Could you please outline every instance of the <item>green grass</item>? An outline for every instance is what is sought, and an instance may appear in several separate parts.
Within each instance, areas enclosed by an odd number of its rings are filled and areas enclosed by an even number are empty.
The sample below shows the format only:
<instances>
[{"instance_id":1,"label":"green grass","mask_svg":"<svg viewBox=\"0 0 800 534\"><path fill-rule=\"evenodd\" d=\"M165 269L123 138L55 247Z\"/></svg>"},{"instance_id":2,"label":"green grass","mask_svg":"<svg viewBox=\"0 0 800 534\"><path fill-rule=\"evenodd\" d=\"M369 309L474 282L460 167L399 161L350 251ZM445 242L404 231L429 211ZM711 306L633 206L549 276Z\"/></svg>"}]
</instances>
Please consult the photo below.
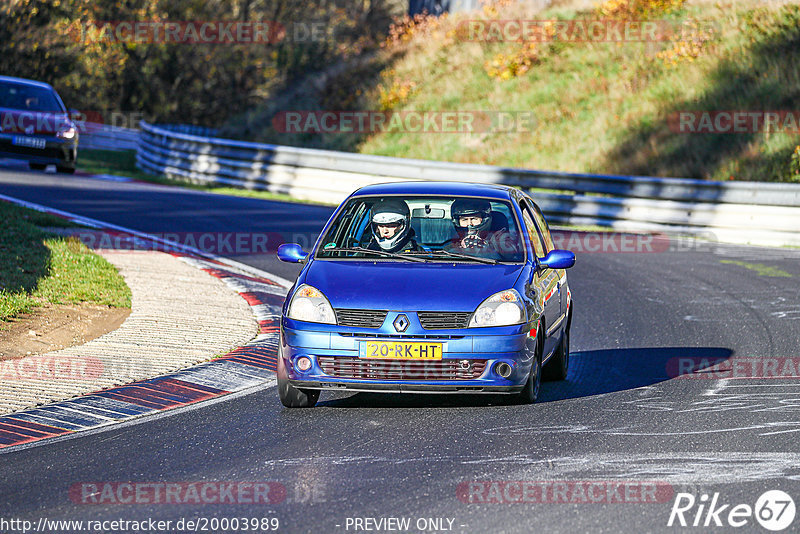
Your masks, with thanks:
<instances>
[{"instance_id":1,"label":"green grass","mask_svg":"<svg viewBox=\"0 0 800 534\"><path fill-rule=\"evenodd\" d=\"M62 219L0 201L0 321L6 321L22 313L27 313L44 304L60 304L85 303L129 308L131 304L131 292L115 268L103 258L93 253L75 238L65 238L44 231L40 227L57 227L74 226Z\"/></svg>"},{"instance_id":2,"label":"green grass","mask_svg":"<svg viewBox=\"0 0 800 534\"><path fill-rule=\"evenodd\" d=\"M757 276L776 277L792 277L791 274L783 270L773 266L768 266L763 264L746 262L737 260L720 260L720 263L736 265L756 272Z\"/></svg>"},{"instance_id":3,"label":"green grass","mask_svg":"<svg viewBox=\"0 0 800 534\"><path fill-rule=\"evenodd\" d=\"M122 175L137 179L140 179L144 174L136 168L136 150L123 150L119 151L92 149L81 149L79 153L78 165L81 170L97 174L103 174Z\"/></svg>"},{"instance_id":4,"label":"green grass","mask_svg":"<svg viewBox=\"0 0 800 534\"><path fill-rule=\"evenodd\" d=\"M289 195L265 191L237 188L228 186L208 185L194 183L183 180L169 178L163 175L156 175L144 172L136 167L136 152L131 150L125 151L115 151L91 149L81 149L79 156L78 166L83 171L95 174L105 174L128 177L137 180L164 185L184 187L210 193L278 201L322 205L331 205L327 203L296 199Z\"/></svg>"}]
</instances>

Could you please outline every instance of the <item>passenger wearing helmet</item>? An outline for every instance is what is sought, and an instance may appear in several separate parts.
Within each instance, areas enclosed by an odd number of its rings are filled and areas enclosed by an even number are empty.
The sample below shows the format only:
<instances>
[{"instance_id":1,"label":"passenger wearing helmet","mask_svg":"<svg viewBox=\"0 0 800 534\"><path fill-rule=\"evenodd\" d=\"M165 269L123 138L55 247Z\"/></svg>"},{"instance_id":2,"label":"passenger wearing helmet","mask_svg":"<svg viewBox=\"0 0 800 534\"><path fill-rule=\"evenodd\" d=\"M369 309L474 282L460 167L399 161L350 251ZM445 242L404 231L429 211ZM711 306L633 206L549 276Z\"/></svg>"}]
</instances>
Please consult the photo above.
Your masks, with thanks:
<instances>
[{"instance_id":1,"label":"passenger wearing helmet","mask_svg":"<svg viewBox=\"0 0 800 534\"><path fill-rule=\"evenodd\" d=\"M493 221L491 205L489 200L465 198L458 198L451 205L451 217L458 236L445 246L446 250L497 259L502 259L507 256L512 256L517 253L513 238L509 240L510 236L507 227L492 229ZM502 225L499 221L495 226Z\"/></svg>"},{"instance_id":2,"label":"passenger wearing helmet","mask_svg":"<svg viewBox=\"0 0 800 534\"><path fill-rule=\"evenodd\" d=\"M380 202L373 206L371 220L372 238L367 247L371 250L381 250L394 253L399 252L419 251L421 250L414 237L414 232L410 224L410 211L405 201L392 199Z\"/></svg>"},{"instance_id":3,"label":"passenger wearing helmet","mask_svg":"<svg viewBox=\"0 0 800 534\"><path fill-rule=\"evenodd\" d=\"M463 198L455 200L451 206L451 216L458 236L455 240L460 248L478 248L487 246L486 240L491 224L491 205L487 200Z\"/></svg>"}]
</instances>

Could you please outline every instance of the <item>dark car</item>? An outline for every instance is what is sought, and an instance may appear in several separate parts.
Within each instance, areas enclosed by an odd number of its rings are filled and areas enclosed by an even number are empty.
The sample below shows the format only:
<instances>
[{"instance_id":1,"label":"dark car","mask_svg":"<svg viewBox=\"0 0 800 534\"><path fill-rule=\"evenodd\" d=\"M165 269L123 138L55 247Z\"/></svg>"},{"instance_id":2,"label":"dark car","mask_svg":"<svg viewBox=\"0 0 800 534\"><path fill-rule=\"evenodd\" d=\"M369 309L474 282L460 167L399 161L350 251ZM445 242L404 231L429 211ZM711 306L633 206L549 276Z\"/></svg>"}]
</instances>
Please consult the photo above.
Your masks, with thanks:
<instances>
[{"instance_id":1,"label":"dark car","mask_svg":"<svg viewBox=\"0 0 800 534\"><path fill-rule=\"evenodd\" d=\"M547 225L539 208L526 193L506 186L444 182L405 182L366 186L351 194L334 213L309 254L293 243L279 246L279 259L306 264L288 294L282 312L277 378L279 398L286 407L312 407L323 390L435 393L494 393L518 395L525 402L535 402L541 378L565 379L568 365L572 301L565 269L573 265L576 257L569 251L555 249ZM373 246L384 234L380 227L394 224L409 245ZM397 215L395 224L386 215L389 204Z\"/></svg>"},{"instance_id":2,"label":"dark car","mask_svg":"<svg viewBox=\"0 0 800 534\"><path fill-rule=\"evenodd\" d=\"M52 87L45 83L19 78L0 76L0 157L9 157L27 160L31 169L42 170L49 164L54 164L59 172L74 173L77 161L78 131L60 97Z\"/></svg>"}]
</instances>

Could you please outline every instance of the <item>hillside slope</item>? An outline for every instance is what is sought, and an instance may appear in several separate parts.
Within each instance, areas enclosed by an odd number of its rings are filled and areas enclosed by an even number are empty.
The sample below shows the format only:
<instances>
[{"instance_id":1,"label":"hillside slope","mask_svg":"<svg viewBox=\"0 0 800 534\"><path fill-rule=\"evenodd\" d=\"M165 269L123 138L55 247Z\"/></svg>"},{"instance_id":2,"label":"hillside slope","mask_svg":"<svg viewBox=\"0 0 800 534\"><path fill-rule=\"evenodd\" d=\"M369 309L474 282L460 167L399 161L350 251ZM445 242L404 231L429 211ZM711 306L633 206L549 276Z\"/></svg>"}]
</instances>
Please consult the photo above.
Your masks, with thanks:
<instances>
[{"instance_id":1,"label":"hillside slope","mask_svg":"<svg viewBox=\"0 0 800 534\"><path fill-rule=\"evenodd\" d=\"M685 3L681 0L611 0L590 9L579 9L566 4L536 13L507 0L485 6L482 11L439 19L420 17L398 23L380 53L332 69L330 73L311 74L300 90L270 98L249 113L234 118L223 128L224 135L281 144L350 150L364 153L579 172L607 172L716 179L771 181L800 181L800 136L790 123L779 132L689 133L676 130L677 113L699 111L796 111L800 102L800 5L790 4L764 6L756 2ZM512 133L489 131L454 133L371 131L356 133L285 133L275 124L286 110L461 111L501 110L533 114L532 128ZM554 37L545 42L494 42L474 40L464 33L470 21L536 20L540 21L601 20L650 20L669 30L668 37L647 41L590 42Z\"/></svg>"}]
</instances>

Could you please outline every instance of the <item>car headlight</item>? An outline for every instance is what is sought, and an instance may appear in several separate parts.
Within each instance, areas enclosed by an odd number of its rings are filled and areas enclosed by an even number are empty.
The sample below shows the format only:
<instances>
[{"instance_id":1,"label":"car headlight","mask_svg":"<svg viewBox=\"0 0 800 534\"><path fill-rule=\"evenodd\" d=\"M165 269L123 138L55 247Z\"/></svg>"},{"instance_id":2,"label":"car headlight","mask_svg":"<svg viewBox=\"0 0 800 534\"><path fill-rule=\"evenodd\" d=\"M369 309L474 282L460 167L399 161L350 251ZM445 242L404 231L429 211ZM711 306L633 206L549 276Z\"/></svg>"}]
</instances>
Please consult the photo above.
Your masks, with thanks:
<instances>
[{"instance_id":1,"label":"car headlight","mask_svg":"<svg viewBox=\"0 0 800 534\"><path fill-rule=\"evenodd\" d=\"M76 137L77 131L74 125L70 124L63 124L59 129L56 134L57 137L64 139L70 140Z\"/></svg>"},{"instance_id":2,"label":"car headlight","mask_svg":"<svg viewBox=\"0 0 800 534\"><path fill-rule=\"evenodd\" d=\"M495 294L483 301L474 313L468 327L504 326L524 323L526 319L526 313L519 293L513 289L509 289Z\"/></svg>"},{"instance_id":3,"label":"car headlight","mask_svg":"<svg viewBox=\"0 0 800 534\"><path fill-rule=\"evenodd\" d=\"M290 303L288 311L288 317L292 319L310 322L336 324L336 318L332 307L327 299L322 292L311 286L303 284L295 293Z\"/></svg>"}]
</instances>

